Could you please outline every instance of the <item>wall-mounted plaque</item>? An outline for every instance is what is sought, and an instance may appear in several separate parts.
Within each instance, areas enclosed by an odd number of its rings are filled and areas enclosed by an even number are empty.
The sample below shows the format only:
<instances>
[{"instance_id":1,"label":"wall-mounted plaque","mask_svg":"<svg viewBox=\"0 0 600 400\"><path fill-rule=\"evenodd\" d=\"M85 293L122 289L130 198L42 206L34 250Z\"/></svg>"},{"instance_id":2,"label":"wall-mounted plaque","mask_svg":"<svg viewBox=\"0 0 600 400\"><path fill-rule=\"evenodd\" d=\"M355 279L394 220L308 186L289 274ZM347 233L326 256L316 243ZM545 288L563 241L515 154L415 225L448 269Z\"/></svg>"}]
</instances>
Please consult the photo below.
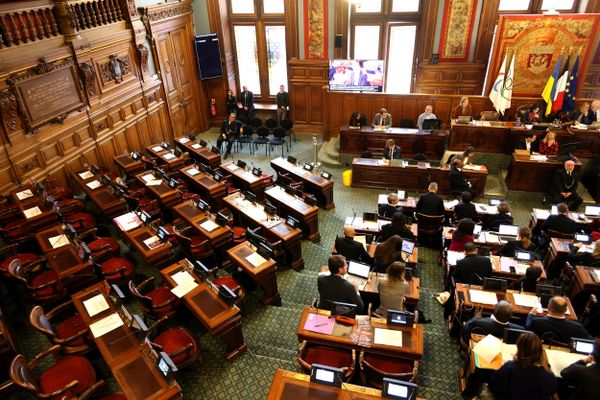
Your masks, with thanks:
<instances>
[{"instance_id":1,"label":"wall-mounted plaque","mask_svg":"<svg viewBox=\"0 0 600 400\"><path fill-rule=\"evenodd\" d=\"M85 99L78 78L78 73L76 67L69 58L58 62L46 63L45 60L40 60L40 64L23 73L11 77L8 81L17 96L20 111L26 131L36 131L39 126L52 122L63 122L69 112L83 108Z\"/></svg>"}]
</instances>

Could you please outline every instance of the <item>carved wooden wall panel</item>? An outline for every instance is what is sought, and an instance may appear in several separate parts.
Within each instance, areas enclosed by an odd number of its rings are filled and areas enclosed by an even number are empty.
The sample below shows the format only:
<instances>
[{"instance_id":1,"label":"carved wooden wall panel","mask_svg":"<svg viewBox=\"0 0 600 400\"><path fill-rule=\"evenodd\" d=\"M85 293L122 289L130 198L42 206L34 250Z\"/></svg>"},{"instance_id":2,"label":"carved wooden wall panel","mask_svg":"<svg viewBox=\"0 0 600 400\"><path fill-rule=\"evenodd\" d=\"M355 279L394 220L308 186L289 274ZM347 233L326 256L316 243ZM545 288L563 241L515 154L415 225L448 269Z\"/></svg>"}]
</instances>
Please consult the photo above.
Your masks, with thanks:
<instances>
[{"instance_id":1,"label":"carved wooden wall panel","mask_svg":"<svg viewBox=\"0 0 600 400\"><path fill-rule=\"evenodd\" d=\"M417 68L417 72L415 88L415 93L448 94L480 94L481 92L486 70L486 64L462 63L459 64L455 63L446 63L442 64L420 64Z\"/></svg>"}]
</instances>

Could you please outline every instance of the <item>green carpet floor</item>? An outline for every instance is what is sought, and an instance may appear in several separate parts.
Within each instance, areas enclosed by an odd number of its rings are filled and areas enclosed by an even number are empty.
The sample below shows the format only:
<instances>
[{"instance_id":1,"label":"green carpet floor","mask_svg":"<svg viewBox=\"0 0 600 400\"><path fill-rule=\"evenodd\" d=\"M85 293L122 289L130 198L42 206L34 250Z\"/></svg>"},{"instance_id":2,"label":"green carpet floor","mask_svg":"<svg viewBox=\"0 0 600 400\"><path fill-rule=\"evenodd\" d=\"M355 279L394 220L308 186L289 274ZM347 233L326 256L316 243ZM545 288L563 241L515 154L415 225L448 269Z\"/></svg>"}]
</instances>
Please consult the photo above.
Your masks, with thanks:
<instances>
[{"instance_id":1,"label":"green carpet floor","mask_svg":"<svg viewBox=\"0 0 600 400\"><path fill-rule=\"evenodd\" d=\"M348 188L342 185L342 173L347 167L325 168L333 174L335 183L334 198L336 206L335 210L319 212L320 243L305 242L301 245L306 267L301 271L294 271L284 267L279 268L277 278L282 301L281 307L261 305L260 294L255 291L248 293L242 307L242 329L249 349L244 355L231 362L225 361L225 349L220 340L213 337L182 307L176 323L189 327L198 338L201 348L201 358L196 365L179 372L176 377L183 390L184 399L242 400L265 399L274 373L277 368L300 371L294 357L299 344L295 334L302 309L317 297L316 279L319 269L326 263L336 235L341 232L344 219L355 211L359 213L376 210L378 190ZM419 306L433 322L425 326L425 353L419 369L418 396L427 399L460 399L457 383L459 369L463 362L459 354L457 343L447 335L440 305L431 296L440 290L443 274L442 268L437 263L437 253L431 250L419 248L419 259L421 274L421 300ZM5 298L14 314L20 339L27 357L31 357L49 346L47 339L29 326L28 315L33 306L22 287L10 283ZM512 206L516 223L525 225L528 221L532 207L541 205L541 194L514 192L505 196ZM491 165L486 192L496 195L504 192L499 172L508 163L505 155L479 155L477 161ZM301 133L289 153L299 160L310 161L312 152L312 137ZM273 173L268 161L281 153L276 149L273 157L264 157L264 148L252 157L246 148L232 159L240 158L261 167L265 173ZM107 390L118 390L109 370L97 352L90 356L99 377L107 381ZM135 253L138 274L157 277L158 271L151 266L145 265ZM19 390L9 394L8 399L27 399L29 395ZM217 132L213 130L201 135L205 139L214 139ZM115 234L113 227L106 220L103 228ZM134 301L128 301L128 308L137 309ZM123 243L122 251L132 253Z\"/></svg>"}]
</instances>

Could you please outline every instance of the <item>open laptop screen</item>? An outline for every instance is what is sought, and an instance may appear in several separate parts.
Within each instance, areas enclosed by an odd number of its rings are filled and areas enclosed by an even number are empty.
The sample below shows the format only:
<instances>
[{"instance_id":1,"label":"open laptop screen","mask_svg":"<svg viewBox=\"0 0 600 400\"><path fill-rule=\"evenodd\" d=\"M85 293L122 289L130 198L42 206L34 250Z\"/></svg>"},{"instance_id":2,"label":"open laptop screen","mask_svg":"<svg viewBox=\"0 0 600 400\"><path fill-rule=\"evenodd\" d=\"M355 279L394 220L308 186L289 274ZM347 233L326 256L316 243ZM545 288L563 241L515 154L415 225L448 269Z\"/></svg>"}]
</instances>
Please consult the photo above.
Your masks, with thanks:
<instances>
[{"instance_id":1,"label":"open laptop screen","mask_svg":"<svg viewBox=\"0 0 600 400\"><path fill-rule=\"evenodd\" d=\"M368 265L353 261L349 261L348 266L348 273L354 275L367 279L369 276L370 271L371 267Z\"/></svg>"},{"instance_id":2,"label":"open laptop screen","mask_svg":"<svg viewBox=\"0 0 600 400\"><path fill-rule=\"evenodd\" d=\"M403 240L402 243L402 252L405 253L412 254L415 246L415 243L407 240Z\"/></svg>"},{"instance_id":3,"label":"open laptop screen","mask_svg":"<svg viewBox=\"0 0 600 400\"><path fill-rule=\"evenodd\" d=\"M499 234L502 235L511 236L515 236L515 238L518 234L518 226L514 225L501 225L503 224L499 225Z\"/></svg>"},{"instance_id":4,"label":"open laptop screen","mask_svg":"<svg viewBox=\"0 0 600 400\"><path fill-rule=\"evenodd\" d=\"M584 211L585 215L596 216L600 216L600 206L586 206Z\"/></svg>"}]
</instances>

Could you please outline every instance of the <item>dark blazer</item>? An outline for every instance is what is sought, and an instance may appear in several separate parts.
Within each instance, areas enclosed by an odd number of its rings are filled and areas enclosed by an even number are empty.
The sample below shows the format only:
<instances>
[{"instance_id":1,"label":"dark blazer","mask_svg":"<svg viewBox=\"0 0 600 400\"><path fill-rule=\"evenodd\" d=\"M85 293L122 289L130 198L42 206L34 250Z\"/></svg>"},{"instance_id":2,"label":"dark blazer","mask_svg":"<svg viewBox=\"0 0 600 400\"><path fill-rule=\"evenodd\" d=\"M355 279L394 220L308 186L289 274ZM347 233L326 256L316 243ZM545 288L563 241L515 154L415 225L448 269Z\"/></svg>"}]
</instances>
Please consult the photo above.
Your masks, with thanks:
<instances>
[{"instance_id":1,"label":"dark blazer","mask_svg":"<svg viewBox=\"0 0 600 400\"><path fill-rule=\"evenodd\" d=\"M577 227L576 222L571 219L566 215L562 214L556 215L551 215L544 221L540 227L542 231L551 230L568 234L572 234L577 231Z\"/></svg>"},{"instance_id":2,"label":"dark blazer","mask_svg":"<svg viewBox=\"0 0 600 400\"><path fill-rule=\"evenodd\" d=\"M420 196L416 206L416 212L419 213L429 215L445 215L445 210L444 205L442 197L432 192L427 192Z\"/></svg>"},{"instance_id":3,"label":"dark blazer","mask_svg":"<svg viewBox=\"0 0 600 400\"><path fill-rule=\"evenodd\" d=\"M394 145L393 155L393 159L401 159L401 147L397 145ZM390 158L391 160L390 153L391 153L390 148L386 147L384 150L384 158L389 160Z\"/></svg>"},{"instance_id":4,"label":"dark blazer","mask_svg":"<svg viewBox=\"0 0 600 400\"><path fill-rule=\"evenodd\" d=\"M531 314L528 314L525 325L526 329L535 333L541 338L546 334L551 333L553 340L568 344L572 337L591 339L592 338L580 322L567 319L560 319L547 316L535 316Z\"/></svg>"},{"instance_id":5,"label":"dark blazer","mask_svg":"<svg viewBox=\"0 0 600 400\"><path fill-rule=\"evenodd\" d=\"M527 149L526 145L525 138L521 138L515 147L515 150L525 150ZM538 142L537 140L532 143L531 144L530 149L530 153L535 152L538 150Z\"/></svg>"},{"instance_id":6,"label":"dark blazer","mask_svg":"<svg viewBox=\"0 0 600 400\"><path fill-rule=\"evenodd\" d=\"M493 271L491 262L489 257L482 256L475 254L467 254L463 259L459 260L453 273L453 276L456 282L468 284L481 284L482 282L479 278L483 279L483 278L491 276Z\"/></svg>"},{"instance_id":7,"label":"dark blazer","mask_svg":"<svg viewBox=\"0 0 600 400\"><path fill-rule=\"evenodd\" d=\"M577 173L573 170L571 177L567 173L565 169L560 169L554 174L551 188L551 192L560 196L560 192L569 192L576 193L578 184L577 177Z\"/></svg>"},{"instance_id":8,"label":"dark blazer","mask_svg":"<svg viewBox=\"0 0 600 400\"><path fill-rule=\"evenodd\" d=\"M505 328L516 329L523 329L523 327L514 323L502 324L494 320L489 317L485 318L473 318L468 321L465 325L462 332L464 340L467 344L470 339L471 334L476 327L477 329L474 333L480 333L484 335L490 334L496 337L501 339L503 338L504 330Z\"/></svg>"},{"instance_id":9,"label":"dark blazer","mask_svg":"<svg viewBox=\"0 0 600 400\"><path fill-rule=\"evenodd\" d=\"M582 112L578 109L577 109L575 110L574 110L570 113L569 118L571 121L575 121L580 120L578 121L582 124L590 125L593 121L592 118L594 118L593 112L588 111L585 115L581 117Z\"/></svg>"},{"instance_id":10,"label":"dark blazer","mask_svg":"<svg viewBox=\"0 0 600 400\"><path fill-rule=\"evenodd\" d=\"M497 371L492 375L489 384L490 389L494 394L496 400L550 400L557 389L557 381L552 372L548 371L543 366L522 368L516 361L511 360L506 363Z\"/></svg>"},{"instance_id":11,"label":"dark blazer","mask_svg":"<svg viewBox=\"0 0 600 400\"><path fill-rule=\"evenodd\" d=\"M240 94L240 102L242 106L243 107L247 107L249 111L254 110L254 105L253 94L252 92L248 90L249 91L242 91Z\"/></svg>"},{"instance_id":12,"label":"dark blazer","mask_svg":"<svg viewBox=\"0 0 600 400\"><path fill-rule=\"evenodd\" d=\"M398 230L394 228L391 223L382 226L379 239L381 243L382 242L388 239L394 235L398 235L403 238L408 239L412 241L415 240L415 237L411 230L402 225Z\"/></svg>"},{"instance_id":13,"label":"dark blazer","mask_svg":"<svg viewBox=\"0 0 600 400\"><path fill-rule=\"evenodd\" d=\"M580 360L563 369L561 375L565 383L575 388L569 400L600 400L600 391L597 389L600 388L600 365L597 363L590 366L586 366L583 361Z\"/></svg>"},{"instance_id":14,"label":"dark blazer","mask_svg":"<svg viewBox=\"0 0 600 400\"><path fill-rule=\"evenodd\" d=\"M360 261L365 263L372 264L373 260L369 255L365 249L362 243L356 241L352 238L343 236L338 236L335 241L335 246L336 252L344 257L349 260Z\"/></svg>"},{"instance_id":15,"label":"dark blazer","mask_svg":"<svg viewBox=\"0 0 600 400\"><path fill-rule=\"evenodd\" d=\"M477 216L476 208L474 204L470 203L463 203L461 202L454 207L454 214L457 220L463 219L464 218L468 218L474 220Z\"/></svg>"},{"instance_id":16,"label":"dark blazer","mask_svg":"<svg viewBox=\"0 0 600 400\"><path fill-rule=\"evenodd\" d=\"M591 108L588 110L587 117L590 122L590 123L598 121L597 116L597 115Z\"/></svg>"},{"instance_id":17,"label":"dark blazer","mask_svg":"<svg viewBox=\"0 0 600 400\"><path fill-rule=\"evenodd\" d=\"M357 119L352 117L351 117L349 121L349 126L353 126L354 127L359 126L364 127L362 126L366 126L367 122L366 116L362 115Z\"/></svg>"},{"instance_id":18,"label":"dark blazer","mask_svg":"<svg viewBox=\"0 0 600 400\"><path fill-rule=\"evenodd\" d=\"M390 204L380 204L378 208L378 214L379 216L391 219L393 215L397 212L401 212L403 211L402 207L398 206L394 206Z\"/></svg>"},{"instance_id":19,"label":"dark blazer","mask_svg":"<svg viewBox=\"0 0 600 400\"><path fill-rule=\"evenodd\" d=\"M287 108L288 106L289 108L289 96L287 92L278 92L276 96L276 104L278 108L283 107Z\"/></svg>"},{"instance_id":20,"label":"dark blazer","mask_svg":"<svg viewBox=\"0 0 600 400\"><path fill-rule=\"evenodd\" d=\"M498 251L498 255L508 257L514 257L515 253L515 250L520 249L518 250L523 250L531 252L535 252L537 250L537 246L531 241L528 248L524 248L520 240L510 240Z\"/></svg>"},{"instance_id":21,"label":"dark blazer","mask_svg":"<svg viewBox=\"0 0 600 400\"><path fill-rule=\"evenodd\" d=\"M502 213L497 213L499 214L494 214L487 216L481 228L485 230L497 231L500 225L513 225L513 217L510 215Z\"/></svg>"},{"instance_id":22,"label":"dark blazer","mask_svg":"<svg viewBox=\"0 0 600 400\"><path fill-rule=\"evenodd\" d=\"M359 307L357 313L361 313L364 309L364 304L354 285L338 275L322 275L318 277L319 308L329 309L331 308L330 301L334 301L355 304Z\"/></svg>"},{"instance_id":23,"label":"dark blazer","mask_svg":"<svg viewBox=\"0 0 600 400\"><path fill-rule=\"evenodd\" d=\"M449 178L451 193L461 193L469 189L468 181L460 170L453 165L452 165L449 172Z\"/></svg>"},{"instance_id":24,"label":"dark blazer","mask_svg":"<svg viewBox=\"0 0 600 400\"><path fill-rule=\"evenodd\" d=\"M237 120L230 122L228 118L227 120L223 122L222 127L221 125L220 133L226 135L226 139L224 140L229 140L236 137L239 137L242 126L241 122Z\"/></svg>"}]
</instances>

